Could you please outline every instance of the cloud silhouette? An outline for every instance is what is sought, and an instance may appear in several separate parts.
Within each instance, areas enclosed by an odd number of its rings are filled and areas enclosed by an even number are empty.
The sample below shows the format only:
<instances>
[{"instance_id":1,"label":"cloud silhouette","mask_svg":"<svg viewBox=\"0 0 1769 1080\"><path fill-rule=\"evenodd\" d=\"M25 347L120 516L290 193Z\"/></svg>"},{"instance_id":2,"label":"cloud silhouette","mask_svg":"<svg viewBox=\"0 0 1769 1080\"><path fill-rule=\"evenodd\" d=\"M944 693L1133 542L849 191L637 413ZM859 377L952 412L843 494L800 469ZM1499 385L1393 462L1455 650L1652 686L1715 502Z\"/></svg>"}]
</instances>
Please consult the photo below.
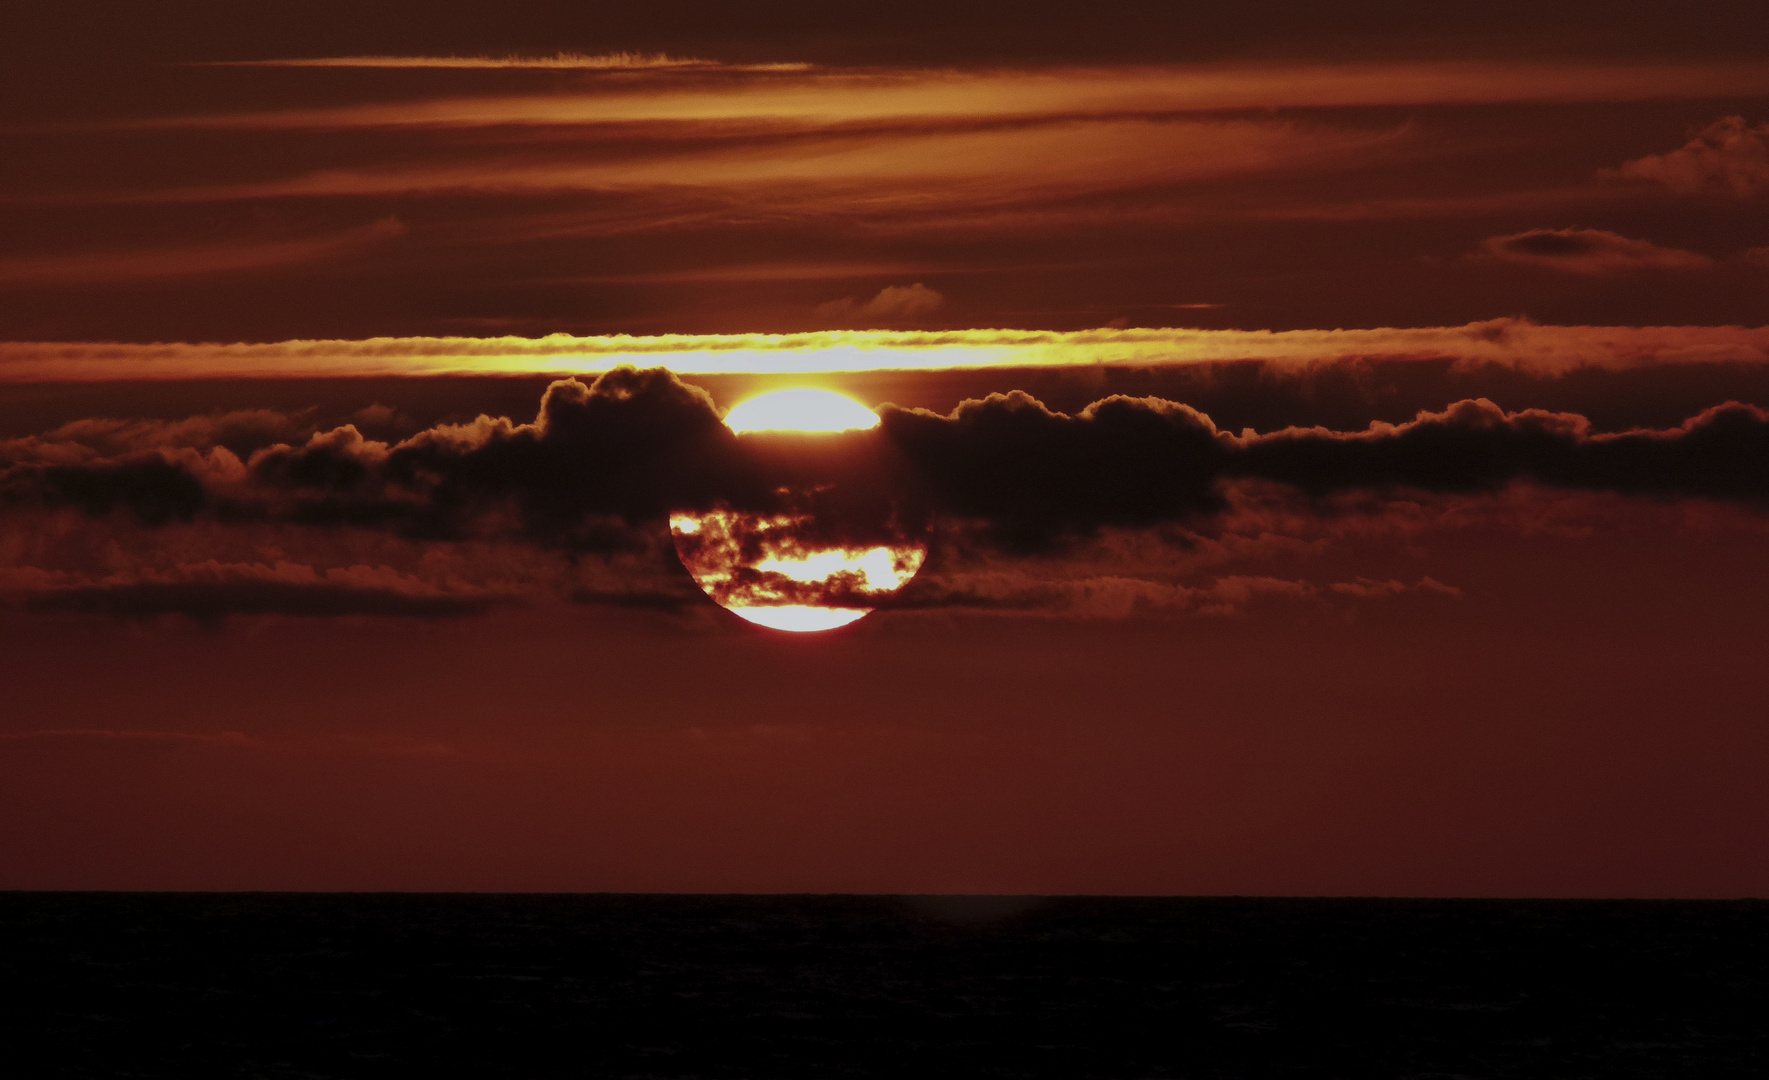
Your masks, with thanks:
<instances>
[{"instance_id":1,"label":"cloud silhouette","mask_svg":"<svg viewBox=\"0 0 1769 1080\"><path fill-rule=\"evenodd\" d=\"M1643 240L1631 239L1605 230L1566 228L1557 230L1539 229L1486 239L1480 245L1476 256L1497 261L1536 266L1582 275L1601 276L1648 270L1682 271L1706 268L1713 264L1713 260L1697 253L1662 247Z\"/></svg>"},{"instance_id":2,"label":"cloud silhouette","mask_svg":"<svg viewBox=\"0 0 1769 1080\"><path fill-rule=\"evenodd\" d=\"M1599 433L1578 413L1505 410L1485 399L1465 400L1400 424L1376 423L1356 432L1304 427L1233 435L1188 405L1157 398L1107 397L1068 415L1018 391L965 402L947 414L884 405L878 429L835 436L736 437L724 426L710 397L665 371L627 368L593 382L555 381L530 424L483 416L468 424L436 426L395 444L366 439L352 425L259 449L243 461L225 447L172 446L105 456L74 440L80 428L63 428L63 444L13 443L11 459L0 458L0 511L70 510L91 516L124 514L150 526L201 519L363 529L422 539L506 538L567 552L633 551L647 546L670 512L718 507L803 516L808 540L874 542L887 518L894 528L946 519L971 523L1006 551L1030 551L1108 527L1137 528L1201 519L1224 509L1223 482L1248 479L1285 485L1301 494L1494 491L1519 480L1564 489L1733 500L1756 506L1769 501L1769 411L1734 402L1708 409L1674 427Z\"/></svg>"}]
</instances>

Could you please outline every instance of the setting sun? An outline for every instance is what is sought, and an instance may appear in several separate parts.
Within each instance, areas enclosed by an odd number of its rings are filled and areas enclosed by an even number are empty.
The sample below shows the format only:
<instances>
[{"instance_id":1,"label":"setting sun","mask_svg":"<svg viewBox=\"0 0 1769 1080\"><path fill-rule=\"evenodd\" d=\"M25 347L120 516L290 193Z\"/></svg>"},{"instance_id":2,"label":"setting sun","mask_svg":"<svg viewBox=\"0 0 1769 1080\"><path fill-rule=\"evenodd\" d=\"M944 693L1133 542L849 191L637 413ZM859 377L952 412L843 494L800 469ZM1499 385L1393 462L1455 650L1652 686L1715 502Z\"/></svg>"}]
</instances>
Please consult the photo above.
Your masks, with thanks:
<instances>
[{"instance_id":1,"label":"setting sun","mask_svg":"<svg viewBox=\"0 0 1769 1080\"><path fill-rule=\"evenodd\" d=\"M670 526L678 553L693 578L712 599L747 621L773 629L800 632L827 631L856 621L874 609L867 601L894 593L916 575L927 552L924 542L904 536L897 543L859 547L819 546L807 540L814 518L802 515L766 515L726 510L671 515ZM763 394L735 406L723 421L738 434L768 432L831 434L872 429L880 423L876 414L854 399L832 391L802 387Z\"/></svg>"},{"instance_id":2,"label":"setting sun","mask_svg":"<svg viewBox=\"0 0 1769 1080\"><path fill-rule=\"evenodd\" d=\"M738 434L767 431L829 433L871 429L879 424L879 417L865 406L847 396L828 390L806 388L782 390L764 394L737 405L724 417L724 423Z\"/></svg>"}]
</instances>

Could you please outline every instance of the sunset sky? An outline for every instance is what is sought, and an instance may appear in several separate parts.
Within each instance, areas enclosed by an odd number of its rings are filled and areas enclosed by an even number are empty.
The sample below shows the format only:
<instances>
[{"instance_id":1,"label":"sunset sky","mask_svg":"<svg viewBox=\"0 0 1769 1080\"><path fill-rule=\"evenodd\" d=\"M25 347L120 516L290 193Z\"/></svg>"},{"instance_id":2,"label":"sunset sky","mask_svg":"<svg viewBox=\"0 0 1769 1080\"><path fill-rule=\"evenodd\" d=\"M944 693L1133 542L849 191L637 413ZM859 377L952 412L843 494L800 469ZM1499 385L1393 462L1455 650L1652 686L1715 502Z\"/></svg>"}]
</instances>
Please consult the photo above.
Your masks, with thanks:
<instances>
[{"instance_id":1,"label":"sunset sky","mask_svg":"<svg viewBox=\"0 0 1769 1080\"><path fill-rule=\"evenodd\" d=\"M1769 891L1769 7L1743 3L1097 3L1061 10L997 3L311 3L283 8L179 0L33 5L0 42L0 888L343 889L1736 896ZM844 629L799 635L756 628L707 599L672 514L791 520L790 542L915 552L915 578ZM834 389L877 411L877 427L831 435L734 435L722 416L759 392Z\"/></svg>"}]
</instances>

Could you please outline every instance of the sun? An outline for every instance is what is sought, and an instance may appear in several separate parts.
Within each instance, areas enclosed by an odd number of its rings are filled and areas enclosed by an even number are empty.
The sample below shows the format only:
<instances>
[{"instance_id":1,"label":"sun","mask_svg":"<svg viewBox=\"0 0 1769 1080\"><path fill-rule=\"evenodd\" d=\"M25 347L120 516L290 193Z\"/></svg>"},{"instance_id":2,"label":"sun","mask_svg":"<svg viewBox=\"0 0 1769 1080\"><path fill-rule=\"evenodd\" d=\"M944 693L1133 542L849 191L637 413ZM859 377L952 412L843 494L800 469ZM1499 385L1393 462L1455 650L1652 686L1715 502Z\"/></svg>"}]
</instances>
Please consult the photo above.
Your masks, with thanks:
<instances>
[{"instance_id":1,"label":"sun","mask_svg":"<svg viewBox=\"0 0 1769 1080\"><path fill-rule=\"evenodd\" d=\"M873 604L903 587L919 571L927 551L923 539L887 526L888 543L836 547L807 538L816 535L814 517L801 514L768 515L720 509L706 512L673 514L670 520L672 538L685 567L709 597L747 621L777 630L807 632L830 630L859 620L874 609ZM767 433L832 434L868 430L879 425L879 416L860 402L833 391L806 388L775 391L745 401L729 411L724 422L737 434Z\"/></svg>"},{"instance_id":2,"label":"sun","mask_svg":"<svg viewBox=\"0 0 1769 1080\"><path fill-rule=\"evenodd\" d=\"M734 407L723 420L731 430L740 434L765 431L815 433L835 433L874 428L880 423L878 415L856 400L836 392L822 389L807 388L774 391L747 400Z\"/></svg>"}]
</instances>

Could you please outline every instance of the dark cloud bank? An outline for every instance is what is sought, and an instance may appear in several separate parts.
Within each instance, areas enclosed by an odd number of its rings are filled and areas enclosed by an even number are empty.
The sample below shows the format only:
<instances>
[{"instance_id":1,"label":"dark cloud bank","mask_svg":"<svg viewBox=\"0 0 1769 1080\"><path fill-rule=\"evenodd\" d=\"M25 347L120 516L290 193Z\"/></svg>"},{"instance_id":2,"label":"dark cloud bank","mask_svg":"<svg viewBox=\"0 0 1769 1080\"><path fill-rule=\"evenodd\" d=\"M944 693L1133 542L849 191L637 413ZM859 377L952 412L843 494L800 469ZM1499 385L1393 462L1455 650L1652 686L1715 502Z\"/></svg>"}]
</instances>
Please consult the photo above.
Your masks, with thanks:
<instances>
[{"instance_id":1,"label":"dark cloud bank","mask_svg":"<svg viewBox=\"0 0 1769 1080\"><path fill-rule=\"evenodd\" d=\"M591 549L618 541L620 530L654 526L671 512L717 506L777 512L796 505L782 490L832 484L866 489L848 494L857 510L888 500L932 515L983 522L1016 545L1041 543L1110 526L1136 527L1190 519L1222 509L1218 482L1242 478L1284 483L1312 496L1358 489L1469 493L1525 480L1555 488L1762 502L1769 497L1769 410L1735 402L1718 405L1668 429L1596 432L1582 415L1538 410L1507 412L1485 399L1464 400L1400 424L1376 423L1361 431L1291 428L1265 433L1220 431L1208 416L1186 405L1157 398L1106 397L1073 414L1057 412L1021 391L966 401L949 415L885 405L876 431L835 436L734 436L707 395L663 370L620 369L587 385L571 378L551 384L530 424L483 416L465 425L438 425L395 444L371 440L349 425L239 455L224 445L194 446L188 425L178 426L180 444L107 453L84 442L79 428L0 444L0 504L8 510L66 507L97 515L123 511L150 525L197 518L368 527L443 540L500 531L545 544Z\"/></svg>"},{"instance_id":2,"label":"dark cloud bank","mask_svg":"<svg viewBox=\"0 0 1769 1080\"><path fill-rule=\"evenodd\" d=\"M350 425L244 451L237 422L137 428L124 443L105 425L70 425L50 434L0 443L0 512L24 528L42 513L75 513L152 529L178 523L367 531L417 541L511 541L574 557L654 550L670 511L717 508L813 514L806 540L878 543L888 530L951 523L1005 557L1049 551L1102 530L1200 522L1228 508L1224 485L1250 480L1285 486L1305 504L1346 492L1397 496L1495 491L1519 481L1562 490L1722 500L1757 507L1769 500L1769 410L1733 402L1710 408L1674 427L1599 433L1577 413L1504 410L1484 399L1464 400L1404 423L1375 423L1357 432L1293 427L1266 433L1220 431L1205 413L1163 398L1110 396L1068 415L1018 391L965 402L949 414L884 405L877 430L834 436L734 436L709 396L665 371L621 369L586 385L573 379L551 384L530 424L483 416L463 425L437 425L394 443L368 439ZM34 608L137 614L163 610L440 615L472 613L500 600L495 594L433 589L405 579L368 582L222 566L210 572L72 582L32 591Z\"/></svg>"}]
</instances>

